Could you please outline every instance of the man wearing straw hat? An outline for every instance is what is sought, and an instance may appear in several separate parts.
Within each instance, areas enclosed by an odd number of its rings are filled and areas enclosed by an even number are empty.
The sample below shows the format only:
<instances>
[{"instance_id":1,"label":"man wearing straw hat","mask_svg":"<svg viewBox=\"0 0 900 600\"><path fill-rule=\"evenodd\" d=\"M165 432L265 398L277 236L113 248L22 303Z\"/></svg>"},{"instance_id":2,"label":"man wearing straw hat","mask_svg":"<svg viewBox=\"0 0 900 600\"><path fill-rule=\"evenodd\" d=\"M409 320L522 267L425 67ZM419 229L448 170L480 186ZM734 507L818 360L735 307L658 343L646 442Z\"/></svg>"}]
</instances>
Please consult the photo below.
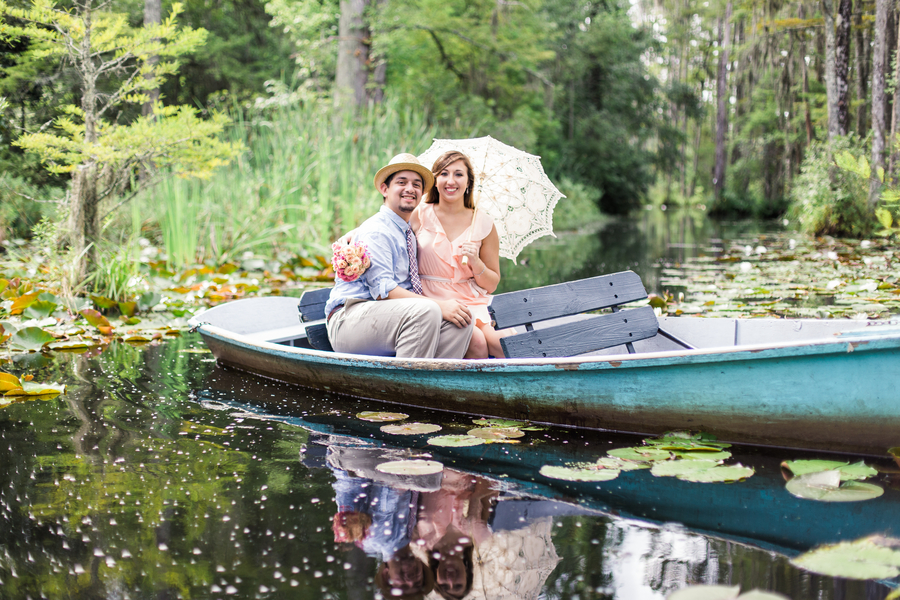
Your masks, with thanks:
<instances>
[{"instance_id":1,"label":"man wearing straw hat","mask_svg":"<svg viewBox=\"0 0 900 600\"><path fill-rule=\"evenodd\" d=\"M437 301L423 297L418 271L415 237L409 226L409 219L422 197L434 184L434 175L411 154L399 154L375 174L374 187L384 196L384 203L378 212L363 223L354 233L354 240L366 244L372 265L358 278L350 282L337 278L325 308L328 335L333 348L338 352L411 358L463 358L473 333L471 313L465 305L455 300Z\"/></svg>"}]
</instances>

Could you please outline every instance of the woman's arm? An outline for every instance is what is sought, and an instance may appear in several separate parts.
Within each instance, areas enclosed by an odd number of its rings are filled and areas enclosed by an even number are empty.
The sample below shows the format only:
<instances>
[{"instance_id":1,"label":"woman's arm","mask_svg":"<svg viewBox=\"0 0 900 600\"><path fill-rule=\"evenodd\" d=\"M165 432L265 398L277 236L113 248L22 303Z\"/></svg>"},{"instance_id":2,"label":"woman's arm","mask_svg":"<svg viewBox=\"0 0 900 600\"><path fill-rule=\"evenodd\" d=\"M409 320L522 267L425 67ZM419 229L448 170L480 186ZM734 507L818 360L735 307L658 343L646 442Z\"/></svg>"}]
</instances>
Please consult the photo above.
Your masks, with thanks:
<instances>
[{"instance_id":1,"label":"woman's arm","mask_svg":"<svg viewBox=\"0 0 900 600\"><path fill-rule=\"evenodd\" d=\"M499 236L494 225L491 231L483 241L479 252L477 244L470 242L462 242L461 251L464 256L468 256L469 265L472 270L476 283L490 294L497 289L500 279L499 256Z\"/></svg>"}]
</instances>

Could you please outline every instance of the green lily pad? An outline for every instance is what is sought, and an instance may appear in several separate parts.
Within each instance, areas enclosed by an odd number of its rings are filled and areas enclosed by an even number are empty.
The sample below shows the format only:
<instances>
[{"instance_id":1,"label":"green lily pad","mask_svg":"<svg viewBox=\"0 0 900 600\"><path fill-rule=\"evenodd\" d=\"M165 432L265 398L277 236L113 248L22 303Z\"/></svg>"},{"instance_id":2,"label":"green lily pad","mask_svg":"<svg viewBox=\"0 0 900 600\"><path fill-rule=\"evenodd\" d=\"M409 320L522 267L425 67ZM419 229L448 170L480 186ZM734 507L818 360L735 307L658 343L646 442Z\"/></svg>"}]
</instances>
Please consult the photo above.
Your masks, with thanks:
<instances>
[{"instance_id":1,"label":"green lily pad","mask_svg":"<svg viewBox=\"0 0 900 600\"><path fill-rule=\"evenodd\" d=\"M697 471L678 476L678 479L686 481L704 483L729 483L742 481L754 475L755 469L738 464L736 465L721 465L711 469Z\"/></svg>"},{"instance_id":2,"label":"green lily pad","mask_svg":"<svg viewBox=\"0 0 900 600\"><path fill-rule=\"evenodd\" d=\"M61 384L36 383L31 381L22 381L20 389L7 391L5 396L53 396L65 393L66 386Z\"/></svg>"},{"instance_id":3,"label":"green lily pad","mask_svg":"<svg viewBox=\"0 0 900 600\"><path fill-rule=\"evenodd\" d=\"M791 563L803 569L830 576L854 579L886 579L895 577L900 574L900 540L876 536L850 542L846 542L817 548L793 559Z\"/></svg>"},{"instance_id":4,"label":"green lily pad","mask_svg":"<svg viewBox=\"0 0 900 600\"><path fill-rule=\"evenodd\" d=\"M400 460L383 463L376 466L377 471L388 474L403 475L434 475L443 471L443 466L440 462L418 459L412 460Z\"/></svg>"},{"instance_id":5,"label":"green lily pad","mask_svg":"<svg viewBox=\"0 0 900 600\"><path fill-rule=\"evenodd\" d=\"M527 422L522 421L486 418L482 418L480 419L474 419L472 422L477 425L485 427L496 427L505 428L510 427L519 428L525 426Z\"/></svg>"},{"instance_id":6,"label":"green lily pad","mask_svg":"<svg viewBox=\"0 0 900 600\"><path fill-rule=\"evenodd\" d=\"M789 493L800 498L828 502L848 502L868 500L881 496L884 490L876 485L852 480L841 483L841 475L839 470L826 471L810 473L794 477L786 483L786 488Z\"/></svg>"},{"instance_id":7,"label":"green lily pad","mask_svg":"<svg viewBox=\"0 0 900 600\"><path fill-rule=\"evenodd\" d=\"M795 476L825 471L836 470L840 472L841 480L860 480L877 475L879 471L866 465L862 461L851 465L846 462L822 460L799 460L797 461L785 461L781 464L782 468L787 470Z\"/></svg>"},{"instance_id":8,"label":"green lily pad","mask_svg":"<svg viewBox=\"0 0 900 600\"><path fill-rule=\"evenodd\" d=\"M441 425L422 423L407 423L395 425L385 425L380 428L382 432L394 435L417 435L434 433L442 429Z\"/></svg>"},{"instance_id":9,"label":"green lily pad","mask_svg":"<svg viewBox=\"0 0 900 600\"><path fill-rule=\"evenodd\" d=\"M431 445L443 447L465 447L485 444L487 440L467 435L445 435L431 438L427 440L427 443Z\"/></svg>"},{"instance_id":10,"label":"green lily pad","mask_svg":"<svg viewBox=\"0 0 900 600\"><path fill-rule=\"evenodd\" d=\"M546 477L554 479L570 481L608 481L617 478L620 473L620 470L585 466L559 466L543 465L540 470L540 474Z\"/></svg>"},{"instance_id":11,"label":"green lily pad","mask_svg":"<svg viewBox=\"0 0 900 600\"><path fill-rule=\"evenodd\" d=\"M23 311L23 316L29 319L43 319L51 316L58 306L55 302L40 300L34 302Z\"/></svg>"},{"instance_id":12,"label":"green lily pad","mask_svg":"<svg viewBox=\"0 0 900 600\"><path fill-rule=\"evenodd\" d=\"M93 309L84 309L79 312L88 322L90 324L95 327L110 327L110 324L107 318L97 311Z\"/></svg>"},{"instance_id":13,"label":"green lily pad","mask_svg":"<svg viewBox=\"0 0 900 600\"><path fill-rule=\"evenodd\" d=\"M10 345L16 348L27 350L40 350L43 346L55 341L54 337L39 327L26 327L26 328L16 331L9 340Z\"/></svg>"},{"instance_id":14,"label":"green lily pad","mask_svg":"<svg viewBox=\"0 0 900 600\"><path fill-rule=\"evenodd\" d=\"M146 292L138 298L137 303L138 309L141 311L145 311L150 309L157 305L162 300L162 296L157 292Z\"/></svg>"},{"instance_id":15,"label":"green lily pad","mask_svg":"<svg viewBox=\"0 0 900 600\"><path fill-rule=\"evenodd\" d=\"M372 422L388 422L399 421L408 418L408 415L401 413L382 412L372 411L364 411L357 414L356 417L362 420Z\"/></svg>"},{"instance_id":16,"label":"green lily pad","mask_svg":"<svg viewBox=\"0 0 900 600\"><path fill-rule=\"evenodd\" d=\"M683 589L668 595L667 600L791 600L780 594L770 592L766 592L756 589L750 591L744 594L740 594L740 586L733 587L718 585L695 585Z\"/></svg>"},{"instance_id":17,"label":"green lily pad","mask_svg":"<svg viewBox=\"0 0 900 600\"><path fill-rule=\"evenodd\" d=\"M96 344L93 340L75 339L63 341L58 341L48 344L48 348L61 351L83 349L96 345Z\"/></svg>"},{"instance_id":18,"label":"green lily pad","mask_svg":"<svg viewBox=\"0 0 900 600\"><path fill-rule=\"evenodd\" d=\"M487 440L503 440L521 438L525 434L520 430L513 427L490 427L486 428L480 428L469 430L467 435Z\"/></svg>"},{"instance_id":19,"label":"green lily pad","mask_svg":"<svg viewBox=\"0 0 900 600\"><path fill-rule=\"evenodd\" d=\"M597 460L595 464L603 468L610 469L614 469L624 471L647 469L651 468L651 463L647 462L641 462L625 460L613 457L604 457Z\"/></svg>"},{"instance_id":20,"label":"green lily pad","mask_svg":"<svg viewBox=\"0 0 900 600\"><path fill-rule=\"evenodd\" d=\"M716 461L708 460L671 460L667 461L656 462L651 469L651 474L658 477L676 477L697 471L709 470L721 464Z\"/></svg>"},{"instance_id":21,"label":"green lily pad","mask_svg":"<svg viewBox=\"0 0 900 600\"><path fill-rule=\"evenodd\" d=\"M678 458L686 460L705 460L722 461L726 460L733 455L727 451L711 452L701 451L703 452L685 451L674 451L673 454Z\"/></svg>"},{"instance_id":22,"label":"green lily pad","mask_svg":"<svg viewBox=\"0 0 900 600\"><path fill-rule=\"evenodd\" d=\"M671 456L671 452L649 447L631 447L629 448L620 448L608 451L608 455L625 460L645 462L650 461L668 460Z\"/></svg>"}]
</instances>

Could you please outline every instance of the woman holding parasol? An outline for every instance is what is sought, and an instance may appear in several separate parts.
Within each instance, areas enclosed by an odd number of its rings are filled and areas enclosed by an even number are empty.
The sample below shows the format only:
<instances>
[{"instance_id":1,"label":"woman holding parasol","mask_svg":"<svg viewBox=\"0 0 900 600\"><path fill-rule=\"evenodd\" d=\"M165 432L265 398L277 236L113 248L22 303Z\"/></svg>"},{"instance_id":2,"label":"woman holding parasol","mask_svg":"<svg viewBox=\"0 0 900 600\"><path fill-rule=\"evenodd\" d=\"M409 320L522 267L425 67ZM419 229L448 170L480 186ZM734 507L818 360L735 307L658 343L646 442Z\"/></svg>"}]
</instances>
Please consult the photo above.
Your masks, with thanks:
<instances>
[{"instance_id":1,"label":"woman holding parasol","mask_svg":"<svg viewBox=\"0 0 900 600\"><path fill-rule=\"evenodd\" d=\"M477 324L465 358L475 359L504 356L499 340L507 334L493 329L487 308L491 293L496 290L500 280L499 251L499 236L492 218L483 211L476 210L473 198L475 187L474 169L468 157L459 151L451 150L440 155L434 163L432 170L435 177L435 185L413 214L409 221L418 242L419 271L425 296L441 300L455 299L468 305Z\"/></svg>"}]
</instances>

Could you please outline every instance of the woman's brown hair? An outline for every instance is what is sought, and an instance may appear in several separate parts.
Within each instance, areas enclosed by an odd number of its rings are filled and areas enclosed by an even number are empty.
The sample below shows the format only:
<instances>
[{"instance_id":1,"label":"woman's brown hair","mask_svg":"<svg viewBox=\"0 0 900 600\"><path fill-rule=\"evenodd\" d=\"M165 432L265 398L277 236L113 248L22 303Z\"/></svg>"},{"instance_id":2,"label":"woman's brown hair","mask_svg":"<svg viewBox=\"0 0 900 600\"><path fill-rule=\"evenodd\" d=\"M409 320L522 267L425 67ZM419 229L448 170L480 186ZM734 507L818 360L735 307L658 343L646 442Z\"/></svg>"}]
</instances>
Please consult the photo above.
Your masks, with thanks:
<instances>
[{"instance_id":1,"label":"woman's brown hair","mask_svg":"<svg viewBox=\"0 0 900 600\"><path fill-rule=\"evenodd\" d=\"M432 172L436 178L445 169L451 164L459 160L463 161L467 169L468 175L467 189L464 193L464 204L465 208L474 209L473 197L475 180L473 167L468 157L464 154L458 151L448 151L437 158L432 168ZM430 190L425 200L426 203L438 203L439 199L439 192L436 185Z\"/></svg>"}]
</instances>

